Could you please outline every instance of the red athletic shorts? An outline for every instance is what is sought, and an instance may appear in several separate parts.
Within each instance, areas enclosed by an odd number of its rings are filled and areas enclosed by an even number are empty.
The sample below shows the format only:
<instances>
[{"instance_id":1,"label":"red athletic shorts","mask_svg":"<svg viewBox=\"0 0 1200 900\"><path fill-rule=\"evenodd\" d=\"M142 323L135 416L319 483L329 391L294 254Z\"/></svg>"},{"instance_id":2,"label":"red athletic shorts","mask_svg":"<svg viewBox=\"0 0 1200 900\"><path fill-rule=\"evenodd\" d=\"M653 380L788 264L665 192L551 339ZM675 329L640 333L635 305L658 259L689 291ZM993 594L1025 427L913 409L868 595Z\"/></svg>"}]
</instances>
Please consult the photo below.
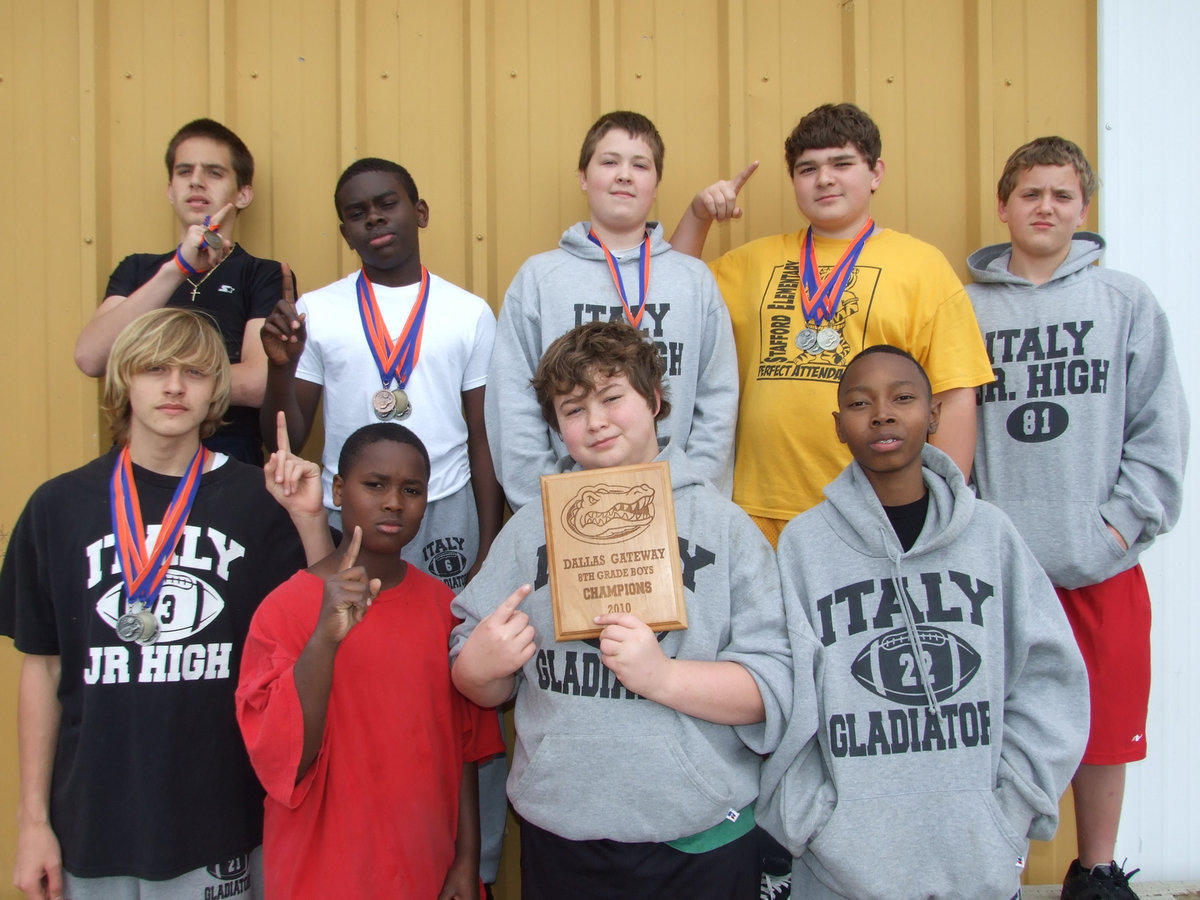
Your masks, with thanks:
<instances>
[{"instance_id":1,"label":"red athletic shorts","mask_svg":"<svg viewBox=\"0 0 1200 900\"><path fill-rule=\"evenodd\" d=\"M1138 565L1100 583L1076 589L1056 588L1084 659L1090 682L1091 720L1089 739L1082 762L1091 765L1117 765L1144 759L1146 755L1146 725L1150 683L1150 640L1151 610L1147 587L1142 568Z\"/></svg>"}]
</instances>

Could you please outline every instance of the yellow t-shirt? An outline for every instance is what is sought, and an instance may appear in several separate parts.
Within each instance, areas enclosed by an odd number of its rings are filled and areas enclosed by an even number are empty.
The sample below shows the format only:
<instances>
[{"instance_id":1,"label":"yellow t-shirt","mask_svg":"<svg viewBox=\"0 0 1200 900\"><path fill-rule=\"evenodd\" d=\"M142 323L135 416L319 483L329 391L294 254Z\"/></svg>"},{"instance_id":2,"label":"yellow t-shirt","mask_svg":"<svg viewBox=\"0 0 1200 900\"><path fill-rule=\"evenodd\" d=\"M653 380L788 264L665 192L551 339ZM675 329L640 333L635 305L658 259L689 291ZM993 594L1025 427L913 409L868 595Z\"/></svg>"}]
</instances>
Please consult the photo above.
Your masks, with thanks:
<instances>
[{"instance_id":1,"label":"yellow t-shirt","mask_svg":"<svg viewBox=\"0 0 1200 900\"><path fill-rule=\"evenodd\" d=\"M738 357L740 394L733 500L750 515L788 520L823 500L822 489L848 465L852 455L837 439L831 413L837 409L836 384L846 364L866 346L887 343L909 351L925 368L934 392L989 383L993 375L967 293L944 256L935 247L892 229L877 229L865 244L831 321L812 327L805 321L800 300L802 232L762 238L724 254L710 265L730 311ZM821 277L825 277L851 242L816 238L815 249Z\"/></svg>"}]
</instances>

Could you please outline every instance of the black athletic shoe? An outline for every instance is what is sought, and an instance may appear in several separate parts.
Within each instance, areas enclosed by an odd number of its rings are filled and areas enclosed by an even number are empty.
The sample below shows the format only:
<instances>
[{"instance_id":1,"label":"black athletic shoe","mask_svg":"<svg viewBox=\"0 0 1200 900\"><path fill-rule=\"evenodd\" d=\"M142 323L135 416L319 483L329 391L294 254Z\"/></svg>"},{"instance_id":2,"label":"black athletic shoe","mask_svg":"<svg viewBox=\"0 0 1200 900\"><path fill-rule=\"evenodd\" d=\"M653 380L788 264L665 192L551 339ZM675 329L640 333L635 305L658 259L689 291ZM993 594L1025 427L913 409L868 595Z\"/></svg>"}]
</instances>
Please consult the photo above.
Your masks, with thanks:
<instances>
[{"instance_id":1,"label":"black athletic shoe","mask_svg":"<svg viewBox=\"0 0 1200 900\"><path fill-rule=\"evenodd\" d=\"M1113 860L1108 871L1099 866L1089 869L1084 869L1076 858L1072 863L1064 880L1060 900L1138 900L1138 895L1130 888L1128 879L1137 873L1139 868L1127 873Z\"/></svg>"},{"instance_id":2,"label":"black athletic shoe","mask_svg":"<svg viewBox=\"0 0 1200 900\"><path fill-rule=\"evenodd\" d=\"M791 896L791 874L774 875L764 871L761 876L760 891L760 900L785 900Z\"/></svg>"}]
</instances>

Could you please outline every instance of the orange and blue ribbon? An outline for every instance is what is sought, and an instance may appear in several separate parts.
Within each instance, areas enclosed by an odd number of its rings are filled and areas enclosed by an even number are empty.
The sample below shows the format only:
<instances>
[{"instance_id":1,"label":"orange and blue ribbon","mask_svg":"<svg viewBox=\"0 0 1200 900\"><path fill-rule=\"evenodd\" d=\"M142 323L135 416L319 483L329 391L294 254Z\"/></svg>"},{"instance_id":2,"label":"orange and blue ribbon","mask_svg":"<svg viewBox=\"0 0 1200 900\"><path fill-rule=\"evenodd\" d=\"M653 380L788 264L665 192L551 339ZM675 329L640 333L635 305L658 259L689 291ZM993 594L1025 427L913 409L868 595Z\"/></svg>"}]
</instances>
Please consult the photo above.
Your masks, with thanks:
<instances>
[{"instance_id":1,"label":"orange and blue ribbon","mask_svg":"<svg viewBox=\"0 0 1200 900\"><path fill-rule=\"evenodd\" d=\"M356 287L360 317L367 342L380 373L383 388L388 389L393 379L397 381L400 388L404 388L418 361L423 334L423 327L429 292L429 276L426 268L422 266L418 296L408 317L398 343L394 343L388 331L374 294L373 287L364 270L359 273Z\"/></svg>"},{"instance_id":2,"label":"orange and blue ribbon","mask_svg":"<svg viewBox=\"0 0 1200 900\"><path fill-rule=\"evenodd\" d=\"M153 547L147 555L145 541L146 535L128 447L123 448L118 457L110 484L110 501L112 525L119 562L125 587L127 608L137 602L145 609L153 610L170 563L183 532L200 483L207 455L202 444L197 450L176 489L164 516Z\"/></svg>"},{"instance_id":3,"label":"orange and blue ribbon","mask_svg":"<svg viewBox=\"0 0 1200 900\"><path fill-rule=\"evenodd\" d=\"M812 227L807 228L802 249L803 265L801 299L804 318L810 324L819 325L828 320L832 319L838 308L840 300L861 252L874 227L873 218L868 220L824 280L819 277L816 261Z\"/></svg>"},{"instance_id":4,"label":"orange and blue ribbon","mask_svg":"<svg viewBox=\"0 0 1200 900\"><path fill-rule=\"evenodd\" d=\"M640 246L639 273L639 296L636 311L630 307L626 291L619 272L618 262L615 257L593 230L589 229L588 239L600 247L605 256L614 284L620 296L629 324L638 329L644 313L650 273L650 237L648 231Z\"/></svg>"}]
</instances>

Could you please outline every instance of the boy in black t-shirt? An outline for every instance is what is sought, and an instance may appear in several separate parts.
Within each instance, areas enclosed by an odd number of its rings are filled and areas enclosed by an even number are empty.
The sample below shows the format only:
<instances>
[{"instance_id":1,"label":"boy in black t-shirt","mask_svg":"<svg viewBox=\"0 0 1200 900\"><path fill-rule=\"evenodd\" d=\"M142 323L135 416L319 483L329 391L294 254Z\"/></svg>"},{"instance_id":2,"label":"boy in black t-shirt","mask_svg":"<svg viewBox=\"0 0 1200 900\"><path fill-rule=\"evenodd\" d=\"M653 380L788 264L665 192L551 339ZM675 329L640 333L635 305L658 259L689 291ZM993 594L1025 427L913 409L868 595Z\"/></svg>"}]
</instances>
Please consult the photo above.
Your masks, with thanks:
<instances>
[{"instance_id":1,"label":"boy in black t-shirt","mask_svg":"<svg viewBox=\"0 0 1200 900\"><path fill-rule=\"evenodd\" d=\"M220 337L202 314L166 308L138 317L116 340L106 376L104 403L115 446L94 462L50 480L34 493L12 532L0 577L0 628L23 654L18 713L20 784L15 884L30 897L133 898L152 881L156 897L260 896L263 795L238 734L233 701L242 646L252 615L263 597L305 563L294 525L265 490L262 472L200 445L222 421L230 396L230 368Z\"/></svg>"},{"instance_id":2,"label":"boy in black t-shirt","mask_svg":"<svg viewBox=\"0 0 1200 900\"><path fill-rule=\"evenodd\" d=\"M168 253L128 255L111 274L102 302L77 339L74 361L86 375L103 376L111 347L121 330L143 312L166 306L204 310L221 332L231 366L232 391L227 421L205 445L242 460L262 466L261 438L257 419L266 384L266 361L258 334L264 320L283 293L280 263L253 257L233 241L237 217L253 200L254 161L245 144L232 130L210 119L198 119L182 127L170 141L165 155L168 174L167 197L178 219L178 247Z\"/></svg>"}]
</instances>

